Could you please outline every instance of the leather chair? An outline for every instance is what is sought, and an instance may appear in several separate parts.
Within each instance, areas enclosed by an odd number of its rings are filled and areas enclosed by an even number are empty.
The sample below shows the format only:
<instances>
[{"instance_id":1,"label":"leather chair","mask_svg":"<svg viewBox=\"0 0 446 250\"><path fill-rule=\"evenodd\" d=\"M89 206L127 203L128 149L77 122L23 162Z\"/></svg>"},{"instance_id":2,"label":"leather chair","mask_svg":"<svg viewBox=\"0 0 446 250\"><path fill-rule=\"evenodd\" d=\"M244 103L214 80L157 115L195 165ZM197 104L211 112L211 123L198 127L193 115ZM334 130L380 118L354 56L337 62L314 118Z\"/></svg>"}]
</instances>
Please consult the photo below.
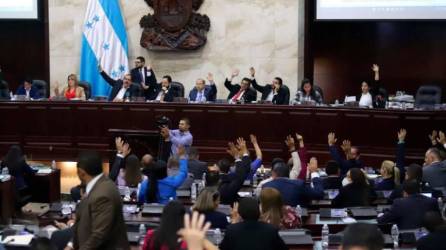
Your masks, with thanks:
<instances>
[{"instance_id":1,"label":"leather chair","mask_svg":"<svg viewBox=\"0 0 446 250\"><path fill-rule=\"evenodd\" d=\"M0 80L0 100L9 100L10 98L9 89L9 85L6 81L2 80L1 82Z\"/></svg>"},{"instance_id":2,"label":"leather chair","mask_svg":"<svg viewBox=\"0 0 446 250\"><path fill-rule=\"evenodd\" d=\"M49 87L47 82L43 80L33 80L32 82L32 86L36 88L38 90L40 98L48 98L49 96Z\"/></svg>"},{"instance_id":3,"label":"leather chair","mask_svg":"<svg viewBox=\"0 0 446 250\"><path fill-rule=\"evenodd\" d=\"M290 91L288 86L284 85L282 85L282 87L286 92L285 103L288 104L290 103Z\"/></svg>"},{"instance_id":4,"label":"leather chair","mask_svg":"<svg viewBox=\"0 0 446 250\"><path fill-rule=\"evenodd\" d=\"M184 97L185 95L185 89L183 84L179 82L171 82L171 88L176 92L175 97Z\"/></svg>"},{"instance_id":5,"label":"leather chair","mask_svg":"<svg viewBox=\"0 0 446 250\"><path fill-rule=\"evenodd\" d=\"M415 99L415 105L418 106L427 106L431 105L440 104L441 102L442 90L440 87L432 85L422 85L417 91Z\"/></svg>"},{"instance_id":6,"label":"leather chair","mask_svg":"<svg viewBox=\"0 0 446 250\"><path fill-rule=\"evenodd\" d=\"M79 86L83 88L85 93L86 99L87 100L89 100L91 97L91 84L88 82L84 81L80 81L78 84Z\"/></svg>"},{"instance_id":7,"label":"leather chair","mask_svg":"<svg viewBox=\"0 0 446 250\"><path fill-rule=\"evenodd\" d=\"M318 91L321 96L322 100L323 103L324 101L324 95L323 91L321 87L317 85L315 85L313 86L314 90Z\"/></svg>"},{"instance_id":8,"label":"leather chair","mask_svg":"<svg viewBox=\"0 0 446 250\"><path fill-rule=\"evenodd\" d=\"M140 97L144 96L144 91L141 85L141 84L132 83L131 88L134 89L135 89L136 95L133 97Z\"/></svg>"}]
</instances>

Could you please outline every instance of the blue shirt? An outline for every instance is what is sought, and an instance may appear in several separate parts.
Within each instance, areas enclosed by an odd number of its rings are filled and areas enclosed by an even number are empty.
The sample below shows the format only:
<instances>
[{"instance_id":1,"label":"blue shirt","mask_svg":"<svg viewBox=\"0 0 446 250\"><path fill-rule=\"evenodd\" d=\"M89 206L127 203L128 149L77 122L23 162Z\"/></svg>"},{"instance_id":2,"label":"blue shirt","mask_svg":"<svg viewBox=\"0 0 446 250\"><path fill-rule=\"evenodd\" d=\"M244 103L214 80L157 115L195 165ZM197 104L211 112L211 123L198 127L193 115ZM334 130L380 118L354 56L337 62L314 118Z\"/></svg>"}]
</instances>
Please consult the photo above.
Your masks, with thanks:
<instances>
[{"instance_id":1,"label":"blue shirt","mask_svg":"<svg viewBox=\"0 0 446 250\"><path fill-rule=\"evenodd\" d=\"M181 132L180 130L170 130L170 140L172 144L171 150L173 155L176 155L178 150L179 145L180 146L184 146L186 149L186 150L191 146L193 141L193 137L191 133L189 131L185 132Z\"/></svg>"},{"instance_id":2,"label":"blue shirt","mask_svg":"<svg viewBox=\"0 0 446 250\"><path fill-rule=\"evenodd\" d=\"M167 177L158 181L158 193L157 195L158 199L158 203L163 204L167 204L170 198L176 199L176 190L185 180L187 176L188 170L188 161L185 159L181 159L179 163L180 167L179 166L179 171L176 175ZM142 181L139 192L138 199L139 203L146 203L146 194L148 190L149 186L149 179Z\"/></svg>"}]
</instances>

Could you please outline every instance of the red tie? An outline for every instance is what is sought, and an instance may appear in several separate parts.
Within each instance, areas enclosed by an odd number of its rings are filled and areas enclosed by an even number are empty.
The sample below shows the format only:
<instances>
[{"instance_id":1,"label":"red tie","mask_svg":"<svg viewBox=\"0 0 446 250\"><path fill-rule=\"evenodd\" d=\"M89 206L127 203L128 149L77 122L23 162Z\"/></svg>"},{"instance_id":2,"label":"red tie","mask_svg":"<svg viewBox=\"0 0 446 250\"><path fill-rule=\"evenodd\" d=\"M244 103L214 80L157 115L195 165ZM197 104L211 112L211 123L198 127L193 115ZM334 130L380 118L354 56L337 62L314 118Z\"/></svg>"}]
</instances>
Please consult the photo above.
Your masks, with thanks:
<instances>
[{"instance_id":1,"label":"red tie","mask_svg":"<svg viewBox=\"0 0 446 250\"><path fill-rule=\"evenodd\" d=\"M237 101L240 96L241 95L243 91L241 89L232 99L233 102Z\"/></svg>"}]
</instances>

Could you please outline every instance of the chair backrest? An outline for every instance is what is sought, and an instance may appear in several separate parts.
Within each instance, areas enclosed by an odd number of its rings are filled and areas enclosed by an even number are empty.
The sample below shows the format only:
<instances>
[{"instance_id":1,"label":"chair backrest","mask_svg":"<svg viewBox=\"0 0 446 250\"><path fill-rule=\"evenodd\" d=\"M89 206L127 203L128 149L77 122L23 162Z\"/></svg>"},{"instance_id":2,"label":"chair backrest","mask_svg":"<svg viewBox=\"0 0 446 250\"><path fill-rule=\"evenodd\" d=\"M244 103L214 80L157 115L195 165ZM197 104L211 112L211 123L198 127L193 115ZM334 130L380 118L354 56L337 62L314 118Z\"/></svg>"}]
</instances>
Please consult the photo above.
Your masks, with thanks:
<instances>
[{"instance_id":1,"label":"chair backrest","mask_svg":"<svg viewBox=\"0 0 446 250\"><path fill-rule=\"evenodd\" d=\"M131 87L134 89L135 89L135 97L142 97L144 95L144 91L141 85L142 84L132 83Z\"/></svg>"},{"instance_id":2,"label":"chair backrest","mask_svg":"<svg viewBox=\"0 0 446 250\"><path fill-rule=\"evenodd\" d=\"M0 99L9 99L10 95L9 97L9 86L8 82L4 81L6 80L1 80L0 83Z\"/></svg>"},{"instance_id":3,"label":"chair backrest","mask_svg":"<svg viewBox=\"0 0 446 250\"><path fill-rule=\"evenodd\" d=\"M432 85L423 85L418 89L415 100L415 104L418 105L432 105L439 104L441 103L441 99L442 91L440 87Z\"/></svg>"},{"instance_id":4,"label":"chair backrest","mask_svg":"<svg viewBox=\"0 0 446 250\"><path fill-rule=\"evenodd\" d=\"M290 103L290 91L288 86L284 85L282 85L282 87L285 91L286 94L285 99L285 103L288 104Z\"/></svg>"},{"instance_id":5,"label":"chair backrest","mask_svg":"<svg viewBox=\"0 0 446 250\"><path fill-rule=\"evenodd\" d=\"M321 87L317 85L315 85L313 86L314 90L318 91L321 96L323 103L324 101L324 95L323 91Z\"/></svg>"},{"instance_id":6,"label":"chair backrest","mask_svg":"<svg viewBox=\"0 0 446 250\"><path fill-rule=\"evenodd\" d=\"M36 88L38 91L41 98L48 98L49 96L49 87L47 82L43 80L33 80L32 82L32 86Z\"/></svg>"},{"instance_id":7,"label":"chair backrest","mask_svg":"<svg viewBox=\"0 0 446 250\"><path fill-rule=\"evenodd\" d=\"M89 100L91 97L91 84L89 82L83 81L79 81L78 85L84 89L85 95L87 100Z\"/></svg>"},{"instance_id":8,"label":"chair backrest","mask_svg":"<svg viewBox=\"0 0 446 250\"><path fill-rule=\"evenodd\" d=\"M179 82L171 82L171 88L176 92L175 97L184 97L185 95L185 89L183 84Z\"/></svg>"}]
</instances>

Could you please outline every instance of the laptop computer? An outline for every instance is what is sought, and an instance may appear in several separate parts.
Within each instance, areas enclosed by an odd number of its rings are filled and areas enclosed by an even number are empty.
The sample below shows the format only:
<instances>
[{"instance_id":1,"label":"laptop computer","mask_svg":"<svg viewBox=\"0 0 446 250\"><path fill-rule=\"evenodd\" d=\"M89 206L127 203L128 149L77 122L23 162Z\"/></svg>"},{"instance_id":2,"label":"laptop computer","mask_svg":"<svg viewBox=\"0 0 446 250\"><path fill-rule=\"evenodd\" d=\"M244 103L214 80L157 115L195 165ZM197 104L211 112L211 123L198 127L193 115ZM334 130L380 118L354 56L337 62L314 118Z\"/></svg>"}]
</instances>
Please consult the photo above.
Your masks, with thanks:
<instances>
[{"instance_id":1,"label":"laptop computer","mask_svg":"<svg viewBox=\"0 0 446 250\"><path fill-rule=\"evenodd\" d=\"M375 208L351 208L350 210L354 218L376 218L378 214Z\"/></svg>"},{"instance_id":2,"label":"laptop computer","mask_svg":"<svg viewBox=\"0 0 446 250\"><path fill-rule=\"evenodd\" d=\"M165 205L157 204L144 204L142 210L142 216L158 215L162 214L162 213L164 206Z\"/></svg>"}]
</instances>

